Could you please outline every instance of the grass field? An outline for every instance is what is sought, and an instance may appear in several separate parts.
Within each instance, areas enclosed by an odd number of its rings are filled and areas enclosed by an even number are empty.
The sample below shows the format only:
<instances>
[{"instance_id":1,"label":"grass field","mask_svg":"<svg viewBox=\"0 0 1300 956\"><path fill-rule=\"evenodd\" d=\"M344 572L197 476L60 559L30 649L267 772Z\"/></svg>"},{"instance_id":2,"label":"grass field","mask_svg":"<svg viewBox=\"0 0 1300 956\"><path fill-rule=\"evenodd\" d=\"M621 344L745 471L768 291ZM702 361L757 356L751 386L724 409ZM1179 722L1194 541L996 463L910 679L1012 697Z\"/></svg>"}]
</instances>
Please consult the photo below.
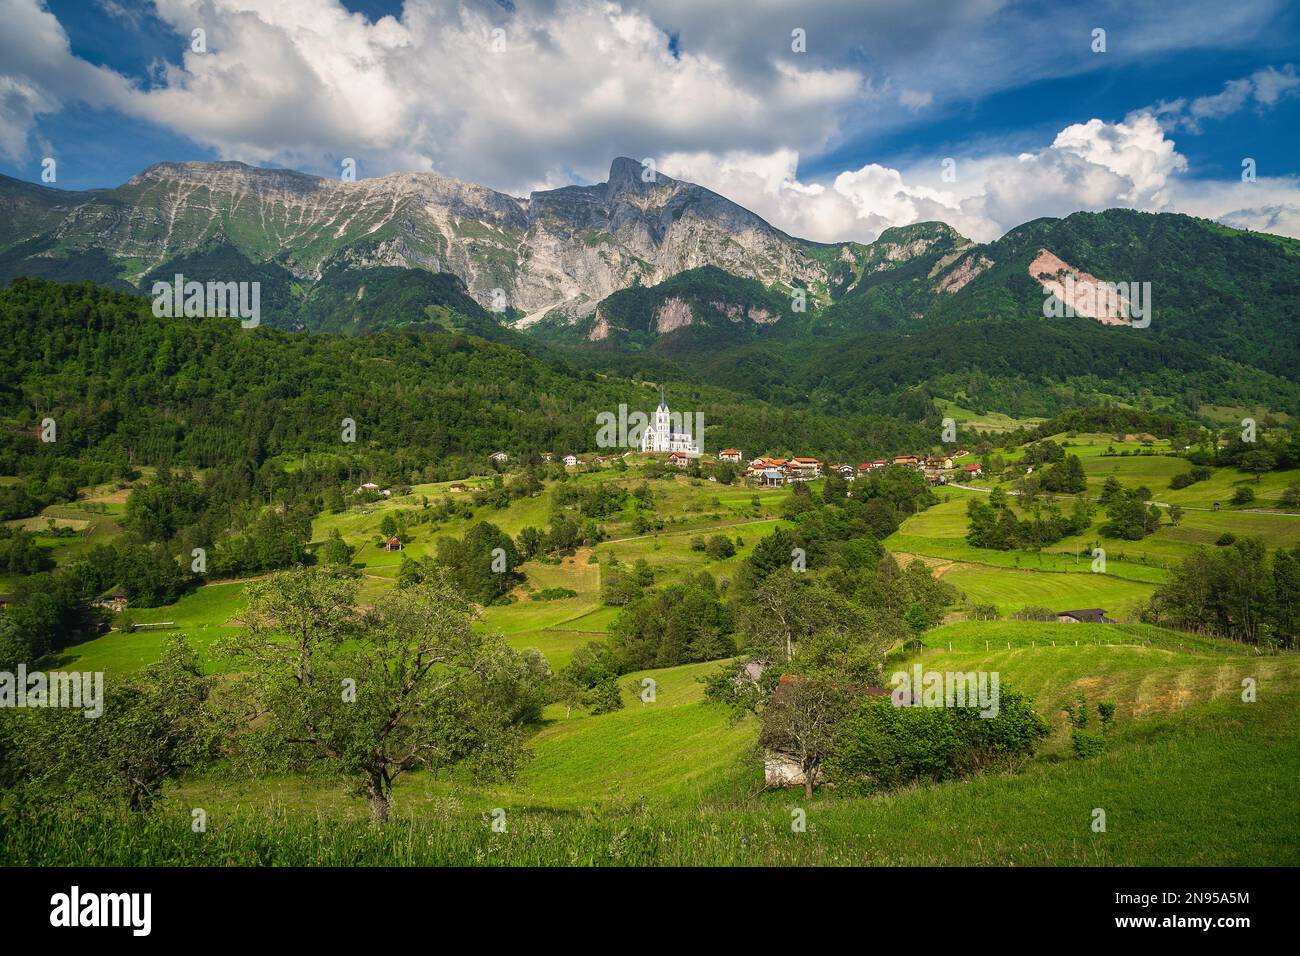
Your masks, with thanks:
<instances>
[{"instance_id":1,"label":"grass field","mask_svg":"<svg viewBox=\"0 0 1300 956\"><path fill-rule=\"evenodd\" d=\"M112 632L87 642L66 648L61 654L61 665L84 670L118 673L134 671L160 659L163 645L169 635L183 635L197 653L206 670L221 670L225 664L212 659L211 646L220 637L235 633L238 628L231 623L244 607L243 595L244 585L240 583L227 583L198 588L173 605L161 608L133 609L131 615L137 624L156 622L174 622L175 626L154 627L130 632Z\"/></svg>"},{"instance_id":2,"label":"grass field","mask_svg":"<svg viewBox=\"0 0 1300 956\"><path fill-rule=\"evenodd\" d=\"M1300 816L1290 810L1300 798L1300 740L1294 732L1294 713L1300 702L1300 657L1259 658L1232 644L1142 627L966 622L933 630L917 660L927 669L998 669L1004 685L1030 693L1055 728L1047 754L1018 771L869 797L852 797L822 788L810 802L798 791L763 792L752 719L733 724L718 707L702 702L696 678L715 664L658 671L655 703L639 701L640 674L623 678L627 708L612 715L553 717L530 741L534 757L514 783L492 787L416 774L398 783L395 821L379 834L363 824L365 806L338 783L307 779L189 780L171 792L168 809L149 822L55 814L0 829L0 853L10 863L313 864L724 865L1294 865L1300 861ZM1117 703L1117 727L1102 755L1084 762L1064 757L1061 705L1078 693ZM1243 703L1238 689L1243 675L1259 680L1259 702ZM209 833L191 834L189 806L207 810ZM506 833L491 831L492 809L505 811ZM794 809L806 812L807 832L791 830ZM1097 807L1107 814L1104 834L1090 827ZM1049 644L1062 633L1077 635L1079 646Z\"/></svg>"},{"instance_id":3,"label":"grass field","mask_svg":"<svg viewBox=\"0 0 1300 956\"><path fill-rule=\"evenodd\" d=\"M908 519L884 543L893 552L952 562L944 578L962 589L972 603L991 603L1007 614L1032 603L1062 610L1083 607L1104 607L1113 617L1132 619L1137 606L1198 546L1212 547L1224 533L1260 538L1268 548L1300 546L1300 515L1225 507L1217 512L1209 510L1215 501L1226 502L1239 484L1258 488L1265 505L1280 496L1282 489L1300 478L1300 472L1270 472L1257 487L1252 476L1229 469L1216 469L1211 480L1175 492L1168 489L1169 478L1189 470L1187 461L1164 454L1106 455L1108 448L1138 452L1141 444L1115 442L1111 436L1082 435L1069 439L1068 453L1079 455L1089 479L1088 496L1095 498L1106 478L1114 475L1126 487L1148 486L1155 501L1181 504L1186 510L1176 526L1167 519L1156 532L1137 542L1108 538L1099 531L1107 516L1100 507L1088 532L1066 538L1039 551L1001 551L971 547L965 540L968 523L966 508L971 497L985 493L949 487L940 491L941 503ZM1099 547L1106 552L1105 573L1092 573L1092 550ZM996 488L997 482L982 481L975 487ZM1156 443L1155 450L1169 452L1168 443ZM1068 495L1061 502L1068 509Z\"/></svg>"},{"instance_id":4,"label":"grass field","mask_svg":"<svg viewBox=\"0 0 1300 956\"><path fill-rule=\"evenodd\" d=\"M397 781L394 822L381 834L365 826L365 805L337 778L192 776L170 789L165 810L148 824L59 815L0 828L0 852L7 862L369 864L437 863L506 864L1247 865L1300 862L1300 815L1285 810L1300 800L1300 746L1293 725L1300 694L1300 654L1260 657L1241 645L1136 624L1098 625L963 620L960 606L951 622L927 632L918 655L892 654L886 672L919 664L927 670L996 671L1004 687L1027 693L1052 727L1041 754L1017 771L861 798L823 788L810 802L798 791L765 791L754 718L734 722L723 708L705 701L699 679L721 665L701 663L620 677L625 709L597 716L551 704L528 742L531 758L509 783L483 784L455 775L410 774ZM643 536L631 533L631 510L605 523L611 539L554 563L529 561L513 603L484 609L480 626L500 632L516 648L536 647L556 670L586 641L602 639L620 611L600 604L600 582L611 557L627 564L644 557L661 586L703 569L728 578L759 540L783 523L774 517L786 492L764 493L756 517L752 492L682 478L655 484L664 530ZM1173 562L1228 529L1288 546L1300 539L1300 521L1286 516L1197 511L1141 542L1108 542L1107 574L1091 573L1088 535L1040 553L985 551L965 544L966 500L979 492L945 489L939 505L910 518L884 543L904 561L918 555L971 603L992 603L1006 616L1027 605L1106 608L1110 616L1130 621ZM131 671L158 657L166 633L185 633L210 672L226 666L211 657L212 642L232 630L243 603L244 583L202 587L171 607L132 612L139 622L173 621L174 629L108 635L67 650L64 661L84 670ZM1073 760L1063 706L1079 696L1116 703L1116 726L1102 755L1087 761ZM420 495L447 494L444 486L421 486L413 496L318 519L313 536L321 539L337 526L354 545L373 538L387 508L420 508ZM400 557L366 546L358 554L363 602L393 586ZM510 532L548 521L550 502L546 495L474 514ZM717 562L690 548L691 538L715 533L743 541L736 557ZM419 525L407 554L428 553L438 535L463 533L472 522L459 517L435 529ZM1153 481L1152 460L1121 458L1121 481ZM189 833L187 807L208 811L208 835ZM558 601L533 601L530 594L559 586L577 593ZM1258 682L1258 703L1240 700L1245 677ZM497 807L506 813L508 832L494 834L489 824ZM794 807L807 812L807 833L789 829ZM611 473L577 478L639 483L639 477ZM1107 812L1107 832L1091 831L1092 811ZM1112 460L1087 465L1098 486ZM646 678L655 682L653 702L640 698Z\"/></svg>"},{"instance_id":5,"label":"grass field","mask_svg":"<svg viewBox=\"0 0 1300 956\"><path fill-rule=\"evenodd\" d=\"M1152 586L1108 575L1079 574L1022 570L958 564L944 575L944 580L960 589L972 604L991 604L1007 615L1029 606L1048 607L1059 611L1079 608L1102 607L1119 620L1135 616L1136 606L1152 594Z\"/></svg>"}]
</instances>

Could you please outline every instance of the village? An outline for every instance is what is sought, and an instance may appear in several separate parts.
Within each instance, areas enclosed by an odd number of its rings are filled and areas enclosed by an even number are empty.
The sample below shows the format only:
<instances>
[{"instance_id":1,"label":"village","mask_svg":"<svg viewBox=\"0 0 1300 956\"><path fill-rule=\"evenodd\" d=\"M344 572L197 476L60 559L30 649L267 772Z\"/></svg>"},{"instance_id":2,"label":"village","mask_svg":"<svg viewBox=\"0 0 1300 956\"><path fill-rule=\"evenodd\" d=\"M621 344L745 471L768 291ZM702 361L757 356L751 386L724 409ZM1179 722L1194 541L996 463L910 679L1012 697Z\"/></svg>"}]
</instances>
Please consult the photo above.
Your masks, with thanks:
<instances>
[{"instance_id":1,"label":"village","mask_svg":"<svg viewBox=\"0 0 1300 956\"><path fill-rule=\"evenodd\" d=\"M652 451L644 453L660 457L670 466L684 471L708 459L744 466L740 476L749 482L761 487L780 487L792 482L811 481L834 473L850 482L890 466L918 469L931 485L944 485L982 476L982 467L979 463L960 465L959 460L971 454L965 450L958 450L949 455L929 456L902 454L857 464L826 463L819 458L805 456L777 457L765 455L746 461L742 449L726 448L712 456L691 452L673 452L662 457ZM619 454L584 456L569 453L559 460L569 469L597 467L628 456L630 451ZM488 458L493 465L504 465L511 459L505 452L495 452ZM368 483L357 489L357 493L370 492L386 496L375 484ZM548 453L541 456L544 462L550 463L555 457ZM452 492L466 490L464 485L453 485Z\"/></svg>"},{"instance_id":2,"label":"village","mask_svg":"<svg viewBox=\"0 0 1300 956\"><path fill-rule=\"evenodd\" d=\"M958 465L957 461L970 453L960 449L951 455L922 457L914 454L904 454L854 465L832 463L824 465L820 459L809 457L778 458L762 456L747 462L745 478L762 486L780 486L790 482L814 480L826 473L837 474L845 480L851 482L876 470L894 466L919 469L931 485L948 484L958 479L977 477L983 473L980 464ZM744 460L740 449L725 449L716 456L723 461L739 462Z\"/></svg>"}]
</instances>

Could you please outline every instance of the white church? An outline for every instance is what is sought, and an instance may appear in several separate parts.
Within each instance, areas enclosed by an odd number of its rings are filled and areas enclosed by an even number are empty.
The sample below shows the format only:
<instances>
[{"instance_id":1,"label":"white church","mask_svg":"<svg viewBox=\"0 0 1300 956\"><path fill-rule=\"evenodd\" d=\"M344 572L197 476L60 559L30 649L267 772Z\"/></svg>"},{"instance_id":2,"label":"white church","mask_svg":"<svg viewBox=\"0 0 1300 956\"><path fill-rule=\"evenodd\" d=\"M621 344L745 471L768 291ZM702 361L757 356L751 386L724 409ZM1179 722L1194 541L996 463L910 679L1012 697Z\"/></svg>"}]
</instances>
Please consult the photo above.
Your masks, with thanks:
<instances>
[{"instance_id":1,"label":"white church","mask_svg":"<svg viewBox=\"0 0 1300 956\"><path fill-rule=\"evenodd\" d=\"M641 452L674 452L698 455L700 450L689 428L681 428L681 415L674 416L667 407L662 386L660 402L655 412L653 423L646 425L642 438Z\"/></svg>"}]
</instances>

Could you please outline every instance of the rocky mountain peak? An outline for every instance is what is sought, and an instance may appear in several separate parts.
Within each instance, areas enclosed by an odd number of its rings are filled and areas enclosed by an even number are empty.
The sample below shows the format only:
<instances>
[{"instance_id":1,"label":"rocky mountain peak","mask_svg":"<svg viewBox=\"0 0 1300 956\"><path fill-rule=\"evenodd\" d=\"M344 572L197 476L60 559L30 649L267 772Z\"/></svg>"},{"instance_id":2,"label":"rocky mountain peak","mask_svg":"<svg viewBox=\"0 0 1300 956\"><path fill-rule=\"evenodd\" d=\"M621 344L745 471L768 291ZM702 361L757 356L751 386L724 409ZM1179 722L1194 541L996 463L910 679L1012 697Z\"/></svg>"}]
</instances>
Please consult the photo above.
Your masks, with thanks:
<instances>
[{"instance_id":1,"label":"rocky mountain peak","mask_svg":"<svg viewBox=\"0 0 1300 956\"><path fill-rule=\"evenodd\" d=\"M606 193L610 200L615 200L629 193L643 195L672 186L677 185L677 181L656 170L651 173L650 169L641 162L627 157L618 157L612 162L605 187Z\"/></svg>"}]
</instances>

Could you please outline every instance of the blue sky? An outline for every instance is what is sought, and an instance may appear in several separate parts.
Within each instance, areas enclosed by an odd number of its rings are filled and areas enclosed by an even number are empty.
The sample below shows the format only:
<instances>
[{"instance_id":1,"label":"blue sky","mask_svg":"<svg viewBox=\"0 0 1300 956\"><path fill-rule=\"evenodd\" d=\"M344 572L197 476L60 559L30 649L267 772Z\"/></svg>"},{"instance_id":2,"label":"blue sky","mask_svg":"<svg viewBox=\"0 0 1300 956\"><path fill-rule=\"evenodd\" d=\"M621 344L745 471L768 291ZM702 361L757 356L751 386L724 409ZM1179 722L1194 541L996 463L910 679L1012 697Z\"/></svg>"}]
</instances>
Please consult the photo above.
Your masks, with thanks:
<instances>
[{"instance_id":1,"label":"blue sky","mask_svg":"<svg viewBox=\"0 0 1300 956\"><path fill-rule=\"evenodd\" d=\"M1027 218L1111 205L1182 211L1290 234L1300 231L1300 79L1300 11L1276 0L1202 3L1015 3L996 0L829 0L798 5L776 0L628 0L615 7L596 0L407 0L280 0L0 0L6 32L0 40L0 173L38 182L44 156L56 157L60 189L111 188L155 161L234 159L334 176L343 157L356 158L363 177L402 171L435 171L514 193L600 179L617 154L653 159L664 172L708 184L793 232L818 239L871 238L884 226L940 217L977 238L989 238ZM1241 183L1241 162L1255 159L1257 181ZM205 30L206 50L190 48L193 28ZM1106 52L1092 50L1098 27L1106 30ZM956 180L943 179L943 159L955 161ZM804 31L805 49L792 49L795 30Z\"/></svg>"}]
</instances>

